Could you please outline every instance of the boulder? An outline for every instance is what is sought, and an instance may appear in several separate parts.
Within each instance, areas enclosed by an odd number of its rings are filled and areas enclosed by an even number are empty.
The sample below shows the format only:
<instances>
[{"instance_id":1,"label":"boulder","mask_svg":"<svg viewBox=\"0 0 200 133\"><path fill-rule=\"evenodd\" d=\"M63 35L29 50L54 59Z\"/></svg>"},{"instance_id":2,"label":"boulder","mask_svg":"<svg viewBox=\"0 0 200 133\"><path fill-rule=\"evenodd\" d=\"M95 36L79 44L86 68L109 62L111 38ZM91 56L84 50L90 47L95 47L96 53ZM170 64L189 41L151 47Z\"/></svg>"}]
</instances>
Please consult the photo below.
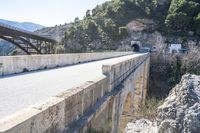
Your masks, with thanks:
<instances>
[{"instance_id":1,"label":"boulder","mask_svg":"<svg viewBox=\"0 0 200 133\"><path fill-rule=\"evenodd\" d=\"M163 105L158 108L158 115L157 119L158 131L160 133L168 133L169 128L172 131L169 133L199 133L200 131L200 76L190 75L191 74L187 74L182 77L182 78L181 82L174 88L172 90L169 95L165 100L163 104Z\"/></svg>"},{"instance_id":2,"label":"boulder","mask_svg":"<svg viewBox=\"0 0 200 133\"><path fill-rule=\"evenodd\" d=\"M126 128L125 131L127 133L157 133L157 128L155 124L155 123L152 122L146 119L140 119L142 120L138 120L133 123L128 123Z\"/></svg>"}]
</instances>

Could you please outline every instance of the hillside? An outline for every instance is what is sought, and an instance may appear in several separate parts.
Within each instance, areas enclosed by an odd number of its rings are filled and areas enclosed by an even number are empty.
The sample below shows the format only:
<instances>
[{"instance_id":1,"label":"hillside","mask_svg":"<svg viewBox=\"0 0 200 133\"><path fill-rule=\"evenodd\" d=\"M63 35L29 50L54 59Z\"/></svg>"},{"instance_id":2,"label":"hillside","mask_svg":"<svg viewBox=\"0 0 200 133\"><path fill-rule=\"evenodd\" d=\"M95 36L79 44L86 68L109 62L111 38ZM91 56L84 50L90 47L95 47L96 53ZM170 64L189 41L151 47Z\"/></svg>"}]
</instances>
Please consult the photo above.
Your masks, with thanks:
<instances>
[{"instance_id":1,"label":"hillside","mask_svg":"<svg viewBox=\"0 0 200 133\"><path fill-rule=\"evenodd\" d=\"M36 30L38 30L43 28L46 27L38 24L37 24L29 22L21 22L11 21L0 19L0 23L2 23L10 25L20 29L26 30L32 32Z\"/></svg>"},{"instance_id":2,"label":"hillside","mask_svg":"<svg viewBox=\"0 0 200 133\"><path fill-rule=\"evenodd\" d=\"M60 40L64 37L65 33L65 30L66 32L67 28L69 28L71 24L66 24L62 25L57 25L53 27L46 27L35 31L36 34L37 32L37 34L52 38L56 39L58 41L62 41Z\"/></svg>"},{"instance_id":3,"label":"hillside","mask_svg":"<svg viewBox=\"0 0 200 133\"><path fill-rule=\"evenodd\" d=\"M151 0L147 1L143 0L113 0L104 3L104 4L96 6L93 10L89 10L87 11L83 20L76 18L74 22L71 27L66 30L66 33L61 43L63 46L65 52L84 52L94 50L94 51L105 50L115 50L120 46L119 41L120 41L129 36L128 32L127 25L130 21L138 19L150 19L154 21L155 26L154 31L158 31L163 34L168 35L174 35L187 36L190 32L190 35L195 36L200 36L200 1L194 0L174 0L170 1L166 0ZM148 30L147 30L147 32L153 32Z\"/></svg>"}]
</instances>

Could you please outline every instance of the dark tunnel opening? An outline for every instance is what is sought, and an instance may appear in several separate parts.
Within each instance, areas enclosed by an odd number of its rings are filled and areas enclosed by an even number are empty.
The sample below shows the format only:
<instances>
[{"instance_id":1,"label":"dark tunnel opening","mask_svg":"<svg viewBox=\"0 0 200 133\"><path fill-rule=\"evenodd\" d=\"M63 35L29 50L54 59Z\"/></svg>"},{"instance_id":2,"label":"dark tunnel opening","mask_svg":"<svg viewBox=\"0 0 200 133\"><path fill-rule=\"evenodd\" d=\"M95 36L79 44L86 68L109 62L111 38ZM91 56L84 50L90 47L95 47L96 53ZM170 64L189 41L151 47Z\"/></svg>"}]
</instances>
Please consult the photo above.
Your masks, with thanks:
<instances>
[{"instance_id":1,"label":"dark tunnel opening","mask_svg":"<svg viewBox=\"0 0 200 133\"><path fill-rule=\"evenodd\" d=\"M139 52L140 48L138 44L133 44L132 47L134 52Z\"/></svg>"}]
</instances>

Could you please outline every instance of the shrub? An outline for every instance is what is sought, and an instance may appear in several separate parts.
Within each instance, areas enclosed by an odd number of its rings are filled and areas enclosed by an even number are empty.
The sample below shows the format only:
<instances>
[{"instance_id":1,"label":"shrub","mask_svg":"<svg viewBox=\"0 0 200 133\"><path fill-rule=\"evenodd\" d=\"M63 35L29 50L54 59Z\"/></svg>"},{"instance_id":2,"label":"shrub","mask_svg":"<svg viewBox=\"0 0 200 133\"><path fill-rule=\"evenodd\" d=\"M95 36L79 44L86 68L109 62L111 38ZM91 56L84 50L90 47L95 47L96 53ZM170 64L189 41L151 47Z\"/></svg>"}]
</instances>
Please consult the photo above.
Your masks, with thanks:
<instances>
[{"instance_id":1,"label":"shrub","mask_svg":"<svg viewBox=\"0 0 200 133\"><path fill-rule=\"evenodd\" d=\"M128 35L127 27L119 27L119 34L123 39L123 37L127 37Z\"/></svg>"}]
</instances>

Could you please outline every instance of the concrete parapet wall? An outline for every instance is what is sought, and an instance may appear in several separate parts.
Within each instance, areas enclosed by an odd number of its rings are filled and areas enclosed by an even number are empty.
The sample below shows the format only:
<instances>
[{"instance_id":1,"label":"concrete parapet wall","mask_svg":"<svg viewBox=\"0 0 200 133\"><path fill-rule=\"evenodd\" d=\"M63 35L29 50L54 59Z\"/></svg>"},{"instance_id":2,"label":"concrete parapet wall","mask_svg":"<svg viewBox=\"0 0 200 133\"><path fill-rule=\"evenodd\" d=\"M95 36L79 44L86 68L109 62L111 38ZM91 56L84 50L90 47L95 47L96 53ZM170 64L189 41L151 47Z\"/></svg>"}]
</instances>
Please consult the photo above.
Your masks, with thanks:
<instances>
[{"instance_id":1,"label":"concrete parapet wall","mask_svg":"<svg viewBox=\"0 0 200 133\"><path fill-rule=\"evenodd\" d=\"M0 59L0 76L2 75L6 75L18 73L35 70L52 68L59 67L81 63L98 60L115 57L127 55L132 54L132 52L105 52L103 53L81 53L67 54L47 55L40 55L20 56L1 56Z\"/></svg>"},{"instance_id":2,"label":"concrete parapet wall","mask_svg":"<svg viewBox=\"0 0 200 133\"><path fill-rule=\"evenodd\" d=\"M65 125L66 129L73 128L74 125L71 124L73 123L79 119L80 117L84 115L84 113L88 111L97 101L103 97L108 90L107 91L108 85L108 80L106 77L102 77L95 80L96 81L91 81L87 82L83 85L81 87L73 88L75 89L70 91L70 90L63 93L57 96L65 99L66 106L65 107L65 119L66 117Z\"/></svg>"},{"instance_id":3,"label":"concrete parapet wall","mask_svg":"<svg viewBox=\"0 0 200 133\"><path fill-rule=\"evenodd\" d=\"M126 78L127 78L128 75L134 71L134 69L138 69L136 68L141 65L141 63L145 61L148 57L149 59L149 54L142 54L142 57L139 53L138 56L137 56L133 58L128 58L124 60L111 64L109 64L103 65L102 69L103 73L104 74L108 76L109 78L110 90L111 90L119 84Z\"/></svg>"},{"instance_id":4,"label":"concrete parapet wall","mask_svg":"<svg viewBox=\"0 0 200 133\"><path fill-rule=\"evenodd\" d=\"M49 132L47 133L54 132L63 132L64 130L64 110L65 106L64 99L55 97L53 97L43 103L36 105L31 108L29 108L15 114L0 121L0 133L42 133Z\"/></svg>"},{"instance_id":5,"label":"concrete parapet wall","mask_svg":"<svg viewBox=\"0 0 200 133\"><path fill-rule=\"evenodd\" d=\"M120 123L120 115L122 115L122 111L124 107L123 103L124 104L126 100L126 96L129 92L134 93L134 84L136 79L140 79L142 74L146 72L148 73L148 71L143 71L145 66L149 66L149 54L138 54L137 56L133 57L134 56L126 57L128 58L111 64L107 64L103 65L102 70L104 74L108 77L108 93L106 93L98 103L89 110L93 111L95 111L88 116L84 115L79 122L78 122L73 126L77 128L73 130L69 130L70 133L72 132L79 133L97 132L108 132L115 133L119 132L118 127ZM145 86L141 86L141 91L146 90ZM78 123L82 123L83 124L76 124ZM85 123L84 125L83 123L84 121ZM143 65L146 64L148 65ZM85 121L82 120L84 119Z\"/></svg>"},{"instance_id":6,"label":"concrete parapet wall","mask_svg":"<svg viewBox=\"0 0 200 133\"><path fill-rule=\"evenodd\" d=\"M64 92L45 101L15 114L4 119L0 120L0 133L62 133L69 128L72 128L71 125L73 123L77 120L94 105L97 101L103 97L108 90L107 91L108 85L108 79L104 76L103 76L93 81L89 81L78 87L73 88Z\"/></svg>"}]
</instances>

